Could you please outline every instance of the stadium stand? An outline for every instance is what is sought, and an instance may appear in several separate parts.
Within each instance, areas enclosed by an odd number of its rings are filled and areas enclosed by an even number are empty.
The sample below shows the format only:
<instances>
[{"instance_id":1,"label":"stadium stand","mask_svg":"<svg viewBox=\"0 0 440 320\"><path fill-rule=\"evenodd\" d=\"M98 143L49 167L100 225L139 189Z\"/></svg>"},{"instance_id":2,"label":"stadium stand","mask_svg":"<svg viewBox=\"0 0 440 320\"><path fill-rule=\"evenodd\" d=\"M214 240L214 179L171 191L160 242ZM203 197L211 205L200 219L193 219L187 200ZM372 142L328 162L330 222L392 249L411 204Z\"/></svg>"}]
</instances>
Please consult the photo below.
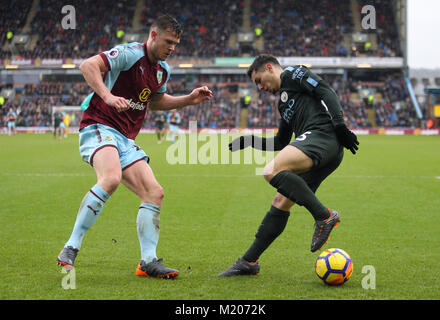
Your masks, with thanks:
<instances>
[{"instance_id":1,"label":"stadium stand","mask_svg":"<svg viewBox=\"0 0 440 320\"><path fill-rule=\"evenodd\" d=\"M123 35L134 29L140 29L142 36L147 33L147 26L160 14L167 13L176 17L185 29L180 44L176 50L176 57L206 57L239 56L243 53L236 44L236 35L245 25L244 5L246 1L223 0L207 1L189 1L153 0L143 2L138 24L134 23L136 0L123 0L105 3L95 2L88 0L74 0L69 2L75 9L77 29L62 29L59 0L39 0L36 12L30 13L29 1L21 0L12 2L2 2L2 18L0 43L3 43L0 59L11 58L15 55L28 59L44 59L85 58L124 41ZM252 0L248 17L250 30L261 29L262 47L254 49L251 53L268 52L280 56L349 56L353 55L350 35L356 29L349 1L333 1L327 0L295 1L293 6L290 1L274 1ZM389 1L371 0L359 0L359 11L363 5L374 3L378 14L378 29L370 32L375 35L374 45L364 55L397 56L402 55ZM9 46L6 37L6 32L21 33L28 15L32 17L28 33L31 39L28 45L16 48ZM117 31L123 31L119 36Z\"/></svg>"},{"instance_id":2,"label":"stadium stand","mask_svg":"<svg viewBox=\"0 0 440 320\"><path fill-rule=\"evenodd\" d=\"M24 0L18 0L16 1L1 1L0 4L0 45L4 48L3 44L7 42L12 39L13 35L19 33L22 29L26 21L26 18L29 12L29 5L28 1ZM1 55L4 56L4 51L3 49Z\"/></svg>"},{"instance_id":3,"label":"stadium stand","mask_svg":"<svg viewBox=\"0 0 440 320\"><path fill-rule=\"evenodd\" d=\"M184 0L180 1L164 0L148 1L148 6L143 9L141 20L143 26L151 24L155 17L161 14L167 13L175 17L182 25L184 31L181 39L181 43L176 49L176 56L183 57L187 56L200 57L208 57L235 56L239 54L238 50L231 49L228 45L229 38L238 31L240 24L238 21L242 21L243 1L228 0L200 1Z\"/></svg>"},{"instance_id":4,"label":"stadium stand","mask_svg":"<svg viewBox=\"0 0 440 320\"><path fill-rule=\"evenodd\" d=\"M371 42L374 42L368 51L368 55L371 55L383 57L387 57L402 56L402 51L394 17L392 5L390 1L382 0L359 0L359 12L364 5L374 5L377 14L376 23L379 27L376 29L367 29L366 32L372 35Z\"/></svg>"},{"instance_id":5,"label":"stadium stand","mask_svg":"<svg viewBox=\"0 0 440 320\"><path fill-rule=\"evenodd\" d=\"M117 30L126 30L131 27L131 19L134 13L134 7L135 1L125 0L106 2L94 2L87 0L77 0L69 1L69 5L75 6L75 12L77 28L73 30L71 29L64 30L61 25L60 2L55 0L40 0L38 8L34 18L31 23L30 34L32 38L36 38L35 44L27 49L17 52L25 58L57 59L70 58L86 58L99 52L107 49L122 40L117 38Z\"/></svg>"},{"instance_id":6,"label":"stadium stand","mask_svg":"<svg viewBox=\"0 0 440 320\"><path fill-rule=\"evenodd\" d=\"M296 1L294 6L290 1L273 1L255 0L252 6L253 10L251 19L254 26L262 29L262 36L264 39L264 47L263 51L272 53L277 56L347 56L349 51L345 43L344 36L352 31L352 26L351 15L347 1L314 0L305 2L303 1Z\"/></svg>"},{"instance_id":7,"label":"stadium stand","mask_svg":"<svg viewBox=\"0 0 440 320\"><path fill-rule=\"evenodd\" d=\"M147 28L158 15L165 13L175 16L183 26L184 32L174 55L169 62L172 67L183 61L211 65L216 57L251 57L259 53L268 52L281 57L402 57L402 51L390 1L380 0L349 0L339 1L321 0L293 1L233 0L212 1L124 0L103 3L86 0L73 0L68 3L75 7L77 28L73 30L64 30L61 25L60 3L55 0L33 0L31 7L26 0L19 0L11 2L1 1L0 61L27 59L34 61L45 59L84 59L120 43L131 41L130 34L138 34L136 41L144 41L147 34ZM388 127L416 127L420 124L415 113L401 69L392 69L369 74L347 70L345 74L317 70L333 86L339 96L347 123L353 128ZM214 100L199 106L192 106L182 110L183 121L181 126L187 128L190 121L197 121L200 128L233 128L242 126L241 113L240 90L247 87L252 97L247 109L245 126L252 128L272 128L278 125L277 97L263 92L258 93L246 77L244 70L241 75L201 75L197 73L173 74L168 89L171 94L184 94L201 84L209 85L214 93ZM18 111L17 125L27 127L51 126L51 107L59 105L79 105L90 92L88 86L79 78L74 81L63 81L62 76L54 80L45 80L38 83L0 83L0 93L5 89L13 92L12 97L4 102L0 112L0 124L5 125L4 117L10 106ZM360 32L359 24L361 7L373 3L377 13L377 29L362 31L368 36L364 42L355 43L353 35ZM249 32L253 35L253 44L249 47L241 46L238 37ZM11 35L24 34L30 38L25 45L14 45ZM154 128L154 113L149 113L145 120L144 128ZM80 117L73 117L72 127L78 123Z\"/></svg>"}]
</instances>

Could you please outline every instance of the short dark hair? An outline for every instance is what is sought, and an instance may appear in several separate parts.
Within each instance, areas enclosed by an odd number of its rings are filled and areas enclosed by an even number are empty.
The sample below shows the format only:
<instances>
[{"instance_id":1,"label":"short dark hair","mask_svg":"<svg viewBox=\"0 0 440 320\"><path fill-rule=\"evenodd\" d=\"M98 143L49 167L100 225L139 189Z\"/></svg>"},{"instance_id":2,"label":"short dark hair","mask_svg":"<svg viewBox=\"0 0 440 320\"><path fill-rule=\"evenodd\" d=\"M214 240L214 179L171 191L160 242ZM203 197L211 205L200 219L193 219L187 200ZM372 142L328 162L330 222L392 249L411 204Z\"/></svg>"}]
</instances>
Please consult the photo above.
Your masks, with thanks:
<instances>
[{"instance_id":1,"label":"short dark hair","mask_svg":"<svg viewBox=\"0 0 440 320\"><path fill-rule=\"evenodd\" d=\"M255 59L251 65L248 69L247 74L249 78L251 78L253 71L257 72L261 70L263 66L269 63L280 66L280 64L276 57L272 55L268 54L259 54Z\"/></svg>"},{"instance_id":2,"label":"short dark hair","mask_svg":"<svg viewBox=\"0 0 440 320\"><path fill-rule=\"evenodd\" d=\"M162 31L165 31L169 29L170 29L173 33L174 31L179 39L181 35L183 30L182 30L181 26L176 19L171 16L167 14L164 14L155 19L154 23L151 26L150 31L150 33L152 29L156 28Z\"/></svg>"}]
</instances>

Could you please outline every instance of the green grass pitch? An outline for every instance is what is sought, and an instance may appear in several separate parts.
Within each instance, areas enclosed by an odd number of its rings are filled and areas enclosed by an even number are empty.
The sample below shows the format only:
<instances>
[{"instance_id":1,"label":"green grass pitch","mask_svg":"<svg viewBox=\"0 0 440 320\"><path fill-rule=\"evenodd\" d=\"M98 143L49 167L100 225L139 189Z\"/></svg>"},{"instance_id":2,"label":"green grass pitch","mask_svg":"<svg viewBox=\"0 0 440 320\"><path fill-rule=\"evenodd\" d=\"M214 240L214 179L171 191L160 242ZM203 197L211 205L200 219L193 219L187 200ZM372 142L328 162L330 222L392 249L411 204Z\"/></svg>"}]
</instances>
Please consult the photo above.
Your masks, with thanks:
<instances>
[{"instance_id":1,"label":"green grass pitch","mask_svg":"<svg viewBox=\"0 0 440 320\"><path fill-rule=\"evenodd\" d=\"M57 255L70 235L81 199L96 180L93 169L81 160L78 150L78 136L73 134L61 141L53 139L50 134L20 134L14 137L0 134L0 191L0 300L42 299L193 300L254 300L377 299L440 299L440 138L435 136L360 136L360 151L355 157L347 150L340 168L324 182L316 194L324 204L339 211L342 222L332 233L330 241L324 248L342 248L351 255L355 267L351 279L340 287L326 287L314 273L314 264L319 252L311 253L309 249L313 230L313 218L303 207L293 206L286 230L260 258L261 272L255 277L219 278L218 274L230 266L248 248L261 221L270 206L275 190L260 176L255 175L256 164L205 165L201 164L173 165L167 163L165 155L170 143L157 144L155 135L141 134L136 141L151 157L151 166L165 191L161 217L161 229L158 252L167 266L177 268L182 274L173 281L135 277L135 269L141 256L136 231L136 219L139 202L122 184L107 203L100 217L87 234L75 264L75 289L64 289L62 285L65 275L56 264Z\"/></svg>"}]
</instances>

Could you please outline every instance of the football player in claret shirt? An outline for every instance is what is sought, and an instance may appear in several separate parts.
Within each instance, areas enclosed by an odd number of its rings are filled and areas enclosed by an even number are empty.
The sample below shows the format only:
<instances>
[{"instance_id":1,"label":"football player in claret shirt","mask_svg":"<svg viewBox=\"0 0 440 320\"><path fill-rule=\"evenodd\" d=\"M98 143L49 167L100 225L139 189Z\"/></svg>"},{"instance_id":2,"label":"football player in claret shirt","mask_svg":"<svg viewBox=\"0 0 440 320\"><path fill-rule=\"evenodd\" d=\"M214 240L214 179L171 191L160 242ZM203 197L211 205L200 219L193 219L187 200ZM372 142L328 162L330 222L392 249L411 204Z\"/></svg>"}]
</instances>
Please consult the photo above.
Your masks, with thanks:
<instances>
[{"instance_id":1,"label":"football player in claret shirt","mask_svg":"<svg viewBox=\"0 0 440 320\"><path fill-rule=\"evenodd\" d=\"M159 237L160 210L164 193L163 189L155 177L149 163L149 157L134 141L140 130L144 120L147 108L154 110L169 110L200 103L212 98L212 92L206 87L195 88L190 94L176 97L167 94L167 82L170 77L170 69L165 61L173 52L180 39L182 30L178 22L167 14L157 18L150 28L147 42L119 45L108 51L103 52L84 61L80 66L83 76L94 92L87 108L83 113L80 125L79 141L81 158L92 166L97 176L97 182L87 193L81 203L71 236L65 244L57 259L59 265L72 268L84 236L99 216L105 203L117 188L121 182L139 197L140 201L137 217L137 231L140 245L141 257L135 275L164 278L174 278L179 274L177 270L166 267L156 255L156 249Z\"/></svg>"},{"instance_id":2,"label":"football player in claret shirt","mask_svg":"<svg viewBox=\"0 0 440 320\"><path fill-rule=\"evenodd\" d=\"M322 78L310 71L307 67L299 65L283 69L277 59L271 55L259 55L248 69L249 77L258 89L273 93L281 93L278 107L281 117L278 133L273 138L263 138L251 135L237 138L229 145L231 152L251 146L259 150L280 151L271 162L266 165L263 171L264 177L277 191L270 208L266 214L255 236L254 241L245 253L228 269L219 276L227 276L257 274L260 270L258 258L283 231L290 215L290 208L296 203L306 208L312 215L315 221L315 228L310 248L313 253L322 247L327 240L334 226L341 220L338 211L329 209L320 202L315 193L322 181L339 166L343 158L343 147L355 154L359 144L356 135L348 129L344 123L342 109L335 92ZM295 139L291 142L292 134L295 134Z\"/></svg>"},{"instance_id":3,"label":"football player in claret shirt","mask_svg":"<svg viewBox=\"0 0 440 320\"><path fill-rule=\"evenodd\" d=\"M16 133L16 121L17 115L15 111L11 108L10 108L7 114L6 118L7 118L8 136L10 136L13 134L15 137Z\"/></svg>"},{"instance_id":4,"label":"football player in claret shirt","mask_svg":"<svg viewBox=\"0 0 440 320\"><path fill-rule=\"evenodd\" d=\"M176 137L178 136L179 128L181 122L181 118L180 113L175 110L172 110L168 115L167 119L169 130L167 138L168 141L172 141L174 144L176 141Z\"/></svg>"}]
</instances>

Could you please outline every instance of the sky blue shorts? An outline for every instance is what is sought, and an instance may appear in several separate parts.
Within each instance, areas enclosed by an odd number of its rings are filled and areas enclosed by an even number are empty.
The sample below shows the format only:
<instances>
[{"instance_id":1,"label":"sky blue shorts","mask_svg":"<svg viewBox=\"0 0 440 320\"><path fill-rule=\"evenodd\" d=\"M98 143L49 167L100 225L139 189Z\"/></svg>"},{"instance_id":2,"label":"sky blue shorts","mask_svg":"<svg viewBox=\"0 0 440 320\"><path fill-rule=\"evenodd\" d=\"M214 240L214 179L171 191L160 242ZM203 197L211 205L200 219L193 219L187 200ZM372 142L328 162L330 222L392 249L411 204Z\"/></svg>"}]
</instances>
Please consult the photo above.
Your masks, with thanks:
<instances>
[{"instance_id":1,"label":"sky blue shorts","mask_svg":"<svg viewBox=\"0 0 440 320\"><path fill-rule=\"evenodd\" d=\"M178 125L174 125L170 124L169 127L169 131L177 131L179 130L179 126Z\"/></svg>"},{"instance_id":2,"label":"sky blue shorts","mask_svg":"<svg viewBox=\"0 0 440 320\"><path fill-rule=\"evenodd\" d=\"M93 124L81 129L79 133L79 150L83 160L93 166L93 158L97 151L107 146L113 147L118 150L122 171L136 162L144 159L149 163L149 158L143 150L133 142L135 140L129 139L116 130L108 126L100 124Z\"/></svg>"}]
</instances>

